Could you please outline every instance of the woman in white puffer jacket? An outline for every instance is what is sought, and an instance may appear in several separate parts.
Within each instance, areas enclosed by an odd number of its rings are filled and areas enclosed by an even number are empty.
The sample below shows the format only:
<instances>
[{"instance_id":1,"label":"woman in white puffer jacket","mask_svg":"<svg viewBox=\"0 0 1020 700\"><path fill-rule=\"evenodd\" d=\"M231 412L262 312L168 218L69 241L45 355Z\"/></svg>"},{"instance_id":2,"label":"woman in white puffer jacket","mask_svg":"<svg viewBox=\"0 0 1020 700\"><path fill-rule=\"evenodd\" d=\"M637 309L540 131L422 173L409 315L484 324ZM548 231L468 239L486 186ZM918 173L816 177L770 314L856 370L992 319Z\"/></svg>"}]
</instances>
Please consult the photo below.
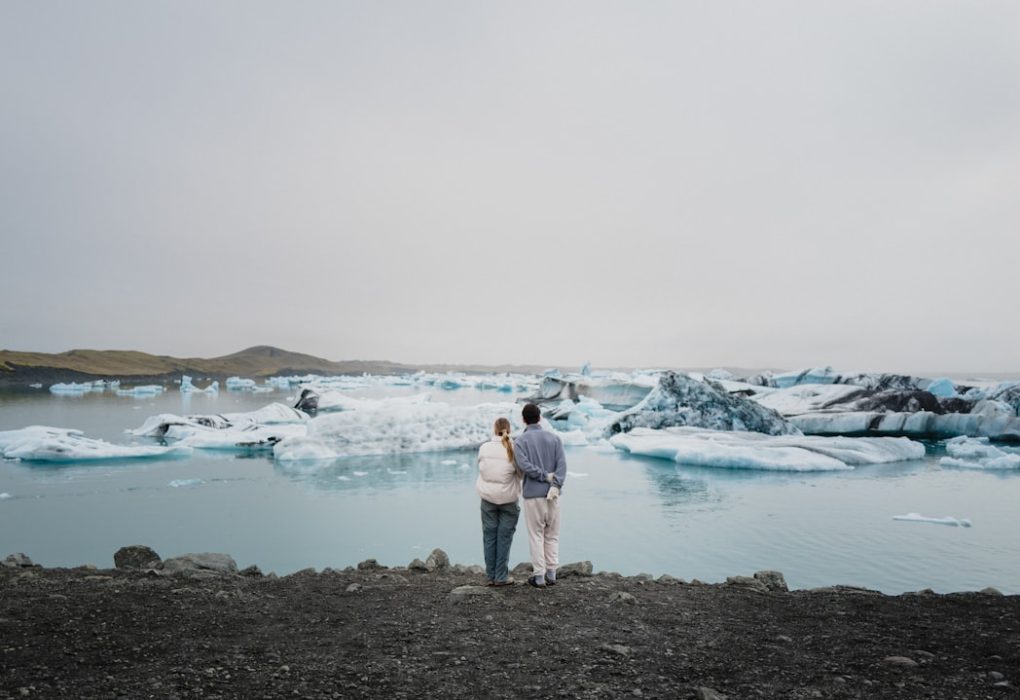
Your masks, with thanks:
<instances>
[{"instance_id":1,"label":"woman in white puffer jacket","mask_svg":"<svg viewBox=\"0 0 1020 700\"><path fill-rule=\"evenodd\" d=\"M481 500L481 514L486 575L490 586L510 585L508 567L510 550L520 511L518 502L521 492L521 476L515 465L513 447L510 438L511 425L508 419L501 417L495 421L493 437L480 447L478 459L479 471L476 488Z\"/></svg>"}]
</instances>

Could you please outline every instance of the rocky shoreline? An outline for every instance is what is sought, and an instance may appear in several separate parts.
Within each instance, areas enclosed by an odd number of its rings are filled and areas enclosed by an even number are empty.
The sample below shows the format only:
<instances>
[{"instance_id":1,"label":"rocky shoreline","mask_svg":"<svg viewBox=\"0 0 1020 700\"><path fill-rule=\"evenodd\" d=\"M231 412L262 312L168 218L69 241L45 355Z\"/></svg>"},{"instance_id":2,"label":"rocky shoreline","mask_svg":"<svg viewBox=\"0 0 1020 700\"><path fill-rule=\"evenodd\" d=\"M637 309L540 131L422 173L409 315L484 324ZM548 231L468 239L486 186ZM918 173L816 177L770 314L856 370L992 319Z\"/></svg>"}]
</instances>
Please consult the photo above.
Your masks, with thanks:
<instances>
[{"instance_id":1,"label":"rocky shoreline","mask_svg":"<svg viewBox=\"0 0 1020 700\"><path fill-rule=\"evenodd\" d=\"M41 568L22 555L11 555L0 567L0 697L121 698L575 697L720 698L1016 698L1020 679L1020 596L1004 596L993 590L942 595L924 591L896 596L845 587L790 592L778 571L732 577L723 585L593 571L588 561L561 567L559 585L542 591L524 585L487 588L479 568L453 565L440 549L406 567L384 567L371 559L343 570L304 570L281 578L253 567L240 571L227 554L198 554L162 560L149 548L129 547L116 553L117 568Z\"/></svg>"}]
</instances>

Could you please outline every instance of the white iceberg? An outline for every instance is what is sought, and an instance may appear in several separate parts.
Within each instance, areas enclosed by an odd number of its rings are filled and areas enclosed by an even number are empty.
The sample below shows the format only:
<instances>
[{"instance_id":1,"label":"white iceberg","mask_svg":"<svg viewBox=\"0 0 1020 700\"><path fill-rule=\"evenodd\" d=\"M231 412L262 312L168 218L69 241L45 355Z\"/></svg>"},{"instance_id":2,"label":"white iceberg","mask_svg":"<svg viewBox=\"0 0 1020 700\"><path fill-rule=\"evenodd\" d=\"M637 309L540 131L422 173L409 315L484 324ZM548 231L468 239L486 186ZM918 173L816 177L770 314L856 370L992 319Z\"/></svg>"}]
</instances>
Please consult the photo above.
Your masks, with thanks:
<instances>
[{"instance_id":1,"label":"white iceberg","mask_svg":"<svg viewBox=\"0 0 1020 700\"><path fill-rule=\"evenodd\" d=\"M199 428L184 426L170 426L164 438L174 441L178 444L200 449L219 450L249 450L270 449L283 439L301 437L307 435L307 426L303 424L253 425L221 429Z\"/></svg>"},{"instance_id":2,"label":"white iceberg","mask_svg":"<svg viewBox=\"0 0 1020 700\"><path fill-rule=\"evenodd\" d=\"M18 430L0 431L0 455L8 459L59 463L119 459L180 457L191 455L192 449L186 446L163 447L155 446L115 445L102 440L84 437L83 431L43 426L31 426Z\"/></svg>"},{"instance_id":3,"label":"white iceberg","mask_svg":"<svg viewBox=\"0 0 1020 700\"><path fill-rule=\"evenodd\" d=\"M1020 454L1009 452L994 445L986 438L957 437L946 442L946 450L949 456L940 458L940 465L950 467L971 469L1004 470L1020 469Z\"/></svg>"},{"instance_id":4,"label":"white iceberg","mask_svg":"<svg viewBox=\"0 0 1020 700\"><path fill-rule=\"evenodd\" d=\"M141 385L126 389L116 389L116 395L123 397L139 397L154 396L160 394L165 390L163 386L159 385Z\"/></svg>"},{"instance_id":5,"label":"white iceberg","mask_svg":"<svg viewBox=\"0 0 1020 700\"><path fill-rule=\"evenodd\" d=\"M826 471L849 470L856 466L887 463L923 458L925 451L924 445L905 438L860 438L801 436L773 436L752 432L716 431L697 428L673 427L659 430L640 428L611 437L610 443L618 449L635 454L666 459L693 466L784 471Z\"/></svg>"},{"instance_id":6,"label":"white iceberg","mask_svg":"<svg viewBox=\"0 0 1020 700\"><path fill-rule=\"evenodd\" d=\"M225 383L226 390L235 391L249 391L255 389L256 385L255 379L243 378L236 376L226 378Z\"/></svg>"},{"instance_id":7,"label":"white iceberg","mask_svg":"<svg viewBox=\"0 0 1020 700\"><path fill-rule=\"evenodd\" d=\"M180 390L183 393L193 393L218 394L219 390L219 381L213 381L210 385L203 389L199 389L193 385L191 376L186 375L182 375Z\"/></svg>"},{"instance_id":8,"label":"white iceberg","mask_svg":"<svg viewBox=\"0 0 1020 700\"><path fill-rule=\"evenodd\" d=\"M966 518L957 518L949 516L941 517L930 517L924 516L918 513L910 513L903 515L899 515L893 516L893 520L901 521L931 523L956 527L964 527L968 528L972 526L971 520Z\"/></svg>"},{"instance_id":9,"label":"white iceberg","mask_svg":"<svg viewBox=\"0 0 1020 700\"><path fill-rule=\"evenodd\" d=\"M4 492L0 494L0 500L5 500L13 498L13 497L10 493Z\"/></svg>"},{"instance_id":10,"label":"white iceberg","mask_svg":"<svg viewBox=\"0 0 1020 700\"><path fill-rule=\"evenodd\" d=\"M281 461L322 460L357 455L372 455L396 453L440 451L475 448L490 438L496 417L508 417L517 428L521 426L520 407L511 403L497 403L474 406L451 406L444 403L401 404L388 403L374 409L347 411L322 415L309 421L307 437L286 438L274 447L274 457Z\"/></svg>"},{"instance_id":11,"label":"white iceberg","mask_svg":"<svg viewBox=\"0 0 1020 700\"><path fill-rule=\"evenodd\" d=\"M63 395L83 395L92 391L94 387L91 383L58 383L50 386L49 391L54 394Z\"/></svg>"},{"instance_id":12,"label":"white iceberg","mask_svg":"<svg viewBox=\"0 0 1020 700\"><path fill-rule=\"evenodd\" d=\"M338 391L325 391L318 397L318 408L319 412L362 410L373 410L396 405L410 405L430 402L431 394L425 393L408 396L389 397L377 399L359 398L352 397Z\"/></svg>"}]
</instances>

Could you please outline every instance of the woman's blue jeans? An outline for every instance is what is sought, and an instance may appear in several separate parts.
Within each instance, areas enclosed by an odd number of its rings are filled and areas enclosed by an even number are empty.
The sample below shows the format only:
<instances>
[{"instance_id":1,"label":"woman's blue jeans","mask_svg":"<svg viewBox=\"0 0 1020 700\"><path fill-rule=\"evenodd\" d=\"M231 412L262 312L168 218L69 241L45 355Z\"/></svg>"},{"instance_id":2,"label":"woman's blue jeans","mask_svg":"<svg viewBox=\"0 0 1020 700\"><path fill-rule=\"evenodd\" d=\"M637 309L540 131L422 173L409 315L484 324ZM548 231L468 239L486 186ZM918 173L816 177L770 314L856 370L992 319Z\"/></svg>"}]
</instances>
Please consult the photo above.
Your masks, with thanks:
<instances>
[{"instance_id":1,"label":"woman's blue jeans","mask_svg":"<svg viewBox=\"0 0 1020 700\"><path fill-rule=\"evenodd\" d=\"M520 507L516 502L498 505L481 499L481 515L486 576L489 581L502 582L508 580L508 567L511 545L520 514Z\"/></svg>"}]
</instances>

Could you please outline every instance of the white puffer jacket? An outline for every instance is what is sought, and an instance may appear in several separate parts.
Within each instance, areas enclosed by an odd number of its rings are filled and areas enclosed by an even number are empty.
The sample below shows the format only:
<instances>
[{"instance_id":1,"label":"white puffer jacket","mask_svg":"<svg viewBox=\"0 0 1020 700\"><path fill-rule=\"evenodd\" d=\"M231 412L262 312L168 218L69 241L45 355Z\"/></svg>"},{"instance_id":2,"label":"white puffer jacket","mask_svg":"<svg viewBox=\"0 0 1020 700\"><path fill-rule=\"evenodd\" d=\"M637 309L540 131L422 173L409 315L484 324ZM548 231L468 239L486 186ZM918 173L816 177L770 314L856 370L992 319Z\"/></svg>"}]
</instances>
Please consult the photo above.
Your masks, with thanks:
<instances>
[{"instance_id":1,"label":"white puffer jacket","mask_svg":"<svg viewBox=\"0 0 1020 700\"><path fill-rule=\"evenodd\" d=\"M515 466L508 460L506 451L500 438L495 436L480 447L478 461L480 473L476 483L477 492L482 499L494 504L506 504L516 502L521 494L521 479Z\"/></svg>"}]
</instances>

